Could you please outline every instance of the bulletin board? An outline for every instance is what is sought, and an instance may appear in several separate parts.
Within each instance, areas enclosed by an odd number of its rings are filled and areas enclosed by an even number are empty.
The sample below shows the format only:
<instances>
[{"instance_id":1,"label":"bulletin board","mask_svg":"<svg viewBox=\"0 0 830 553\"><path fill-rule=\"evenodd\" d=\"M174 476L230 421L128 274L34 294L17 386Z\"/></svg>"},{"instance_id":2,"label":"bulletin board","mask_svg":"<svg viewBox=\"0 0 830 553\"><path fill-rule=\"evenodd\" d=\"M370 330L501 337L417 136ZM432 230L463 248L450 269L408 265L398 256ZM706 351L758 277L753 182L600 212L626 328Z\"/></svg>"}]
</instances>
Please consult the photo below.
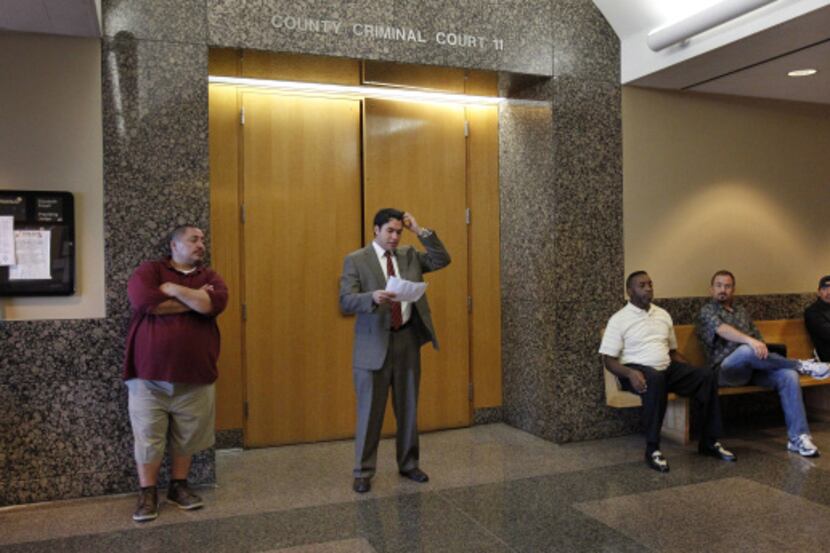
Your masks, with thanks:
<instances>
[{"instance_id":1,"label":"bulletin board","mask_svg":"<svg viewBox=\"0 0 830 553\"><path fill-rule=\"evenodd\" d=\"M74 294L76 265L75 253L74 196L69 192L6 190L0 190L0 296L65 296ZM10 261L10 247L13 255Z\"/></svg>"}]
</instances>

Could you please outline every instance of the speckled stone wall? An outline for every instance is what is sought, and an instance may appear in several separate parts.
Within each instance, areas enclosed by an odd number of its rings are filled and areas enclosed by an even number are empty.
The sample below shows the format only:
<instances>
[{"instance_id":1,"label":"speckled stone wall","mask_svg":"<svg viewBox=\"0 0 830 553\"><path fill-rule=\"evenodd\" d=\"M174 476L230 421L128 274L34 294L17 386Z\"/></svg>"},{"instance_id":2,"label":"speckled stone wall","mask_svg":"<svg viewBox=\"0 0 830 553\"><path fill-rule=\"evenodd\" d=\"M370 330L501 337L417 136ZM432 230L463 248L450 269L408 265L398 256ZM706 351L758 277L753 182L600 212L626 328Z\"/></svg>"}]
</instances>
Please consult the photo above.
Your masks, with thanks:
<instances>
[{"instance_id":1,"label":"speckled stone wall","mask_svg":"<svg viewBox=\"0 0 830 553\"><path fill-rule=\"evenodd\" d=\"M207 229L209 218L209 186L207 129L207 76L206 15L204 2L160 1L103 1L104 37L102 41L106 286L107 318L98 320L0 322L0 505L14 504L128 491L137 488L125 389L120 377L129 312L125 282L138 262L164 254L165 234L178 223L191 222ZM215 481L213 451L196 456L190 478L197 484Z\"/></svg>"},{"instance_id":2,"label":"speckled stone wall","mask_svg":"<svg viewBox=\"0 0 830 553\"><path fill-rule=\"evenodd\" d=\"M372 59L544 75L551 76L550 2L537 0L417 0L357 0L337 2L298 2L294 0L207 0L209 41L212 45ZM416 40L394 40L367 38L363 30L354 32L354 26L374 25L389 26L418 33ZM484 41L467 41L468 46L440 44L439 39L446 43L446 33L482 37ZM321 25L317 30L308 30L308 19L336 21L341 24L336 33L330 26L327 33ZM494 47L493 39L503 40L503 49L499 50ZM444 33L444 39L437 37L437 33ZM274 27L274 17L279 27Z\"/></svg>"},{"instance_id":3,"label":"speckled stone wall","mask_svg":"<svg viewBox=\"0 0 830 553\"><path fill-rule=\"evenodd\" d=\"M623 303L619 292L624 270L622 231L621 115L619 77L619 39L592 3L574 0L552 0L553 79L503 84L512 96L537 101L533 103L509 102L502 111L501 130L502 239L504 414L506 422L556 442L590 439L630 432L637 428L637 412L612 410L605 406L602 370L596 350L606 319ZM547 113L539 107L541 101L549 106Z\"/></svg>"}]
</instances>

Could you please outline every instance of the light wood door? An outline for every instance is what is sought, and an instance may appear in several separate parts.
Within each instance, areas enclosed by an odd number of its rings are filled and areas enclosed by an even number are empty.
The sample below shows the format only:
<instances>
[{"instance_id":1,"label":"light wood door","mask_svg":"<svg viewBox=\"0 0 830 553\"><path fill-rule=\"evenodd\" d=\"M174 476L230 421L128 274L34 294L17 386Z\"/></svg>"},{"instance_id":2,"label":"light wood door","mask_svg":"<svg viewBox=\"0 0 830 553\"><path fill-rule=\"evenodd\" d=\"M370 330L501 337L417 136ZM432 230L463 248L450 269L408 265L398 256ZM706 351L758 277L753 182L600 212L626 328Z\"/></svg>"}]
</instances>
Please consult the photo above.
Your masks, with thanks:
<instances>
[{"instance_id":1,"label":"light wood door","mask_svg":"<svg viewBox=\"0 0 830 553\"><path fill-rule=\"evenodd\" d=\"M494 106L467 106L465 110L469 128L467 143L467 197L471 215L468 228L470 249L468 265L472 311L470 315L470 346L471 377L474 385L473 402L474 409L497 407L502 405L501 336L500 251L498 158L499 154L498 135L498 108Z\"/></svg>"},{"instance_id":2,"label":"light wood door","mask_svg":"<svg viewBox=\"0 0 830 553\"><path fill-rule=\"evenodd\" d=\"M237 87L213 84L209 88L209 119L211 232L210 237L212 267L223 277L228 287L229 299L226 309L217 321L221 337L221 349L218 361L218 379L216 383L216 430L239 429L243 427L243 375L241 306L242 302L239 209L239 113Z\"/></svg>"},{"instance_id":3,"label":"light wood door","mask_svg":"<svg viewBox=\"0 0 830 553\"><path fill-rule=\"evenodd\" d=\"M422 367L419 406L419 429L426 430L469 425L471 409L468 388L470 381L469 369L467 235L465 219L465 171L466 155L463 106L366 99L364 109L364 187L365 239L367 243L373 239L372 219L378 208L393 207L411 212L420 224L436 231L454 260L446 269L426 275L429 303L442 350L436 352L429 344L422 348ZM394 418L387 408L384 430L389 433L394 427ZM423 249L411 233L405 232L403 243L414 244Z\"/></svg>"},{"instance_id":4,"label":"light wood door","mask_svg":"<svg viewBox=\"0 0 830 553\"><path fill-rule=\"evenodd\" d=\"M353 433L355 414L351 364L352 319L340 315L338 305L338 279L344 254L361 246L360 129L360 102L356 100L289 96L276 93L243 92L241 97L245 115L243 131L244 199L246 218L244 225L244 272L247 319L245 325L246 384L248 412L245 434L245 446L260 446L350 437Z\"/></svg>"}]
</instances>

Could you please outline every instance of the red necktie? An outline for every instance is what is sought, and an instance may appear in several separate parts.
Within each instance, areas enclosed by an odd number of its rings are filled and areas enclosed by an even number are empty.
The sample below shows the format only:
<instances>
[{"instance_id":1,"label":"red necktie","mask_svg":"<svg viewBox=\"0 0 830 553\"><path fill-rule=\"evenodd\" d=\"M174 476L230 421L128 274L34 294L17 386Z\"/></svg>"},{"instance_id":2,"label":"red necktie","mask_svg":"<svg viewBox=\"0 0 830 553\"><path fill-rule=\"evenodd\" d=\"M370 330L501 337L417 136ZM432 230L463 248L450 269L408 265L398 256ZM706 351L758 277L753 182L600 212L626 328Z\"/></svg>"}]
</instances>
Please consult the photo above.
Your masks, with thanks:
<instances>
[{"instance_id":1,"label":"red necktie","mask_svg":"<svg viewBox=\"0 0 830 553\"><path fill-rule=\"evenodd\" d=\"M393 330L397 330L401 327L403 322L401 304L400 302L392 302L391 307L391 327ZM392 259L392 252L387 250L385 254L387 261L387 278L396 276L394 265Z\"/></svg>"}]
</instances>

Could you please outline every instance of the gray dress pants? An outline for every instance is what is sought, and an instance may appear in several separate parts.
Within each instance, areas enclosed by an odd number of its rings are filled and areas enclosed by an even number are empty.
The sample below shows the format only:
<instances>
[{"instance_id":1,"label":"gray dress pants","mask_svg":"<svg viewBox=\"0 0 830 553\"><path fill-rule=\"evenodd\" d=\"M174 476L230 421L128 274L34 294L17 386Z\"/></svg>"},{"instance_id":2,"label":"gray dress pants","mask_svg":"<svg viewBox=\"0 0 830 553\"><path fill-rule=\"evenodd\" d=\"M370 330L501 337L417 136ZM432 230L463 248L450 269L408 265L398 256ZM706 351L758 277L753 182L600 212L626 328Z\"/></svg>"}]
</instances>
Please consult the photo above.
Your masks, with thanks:
<instances>
[{"instance_id":1,"label":"gray dress pants","mask_svg":"<svg viewBox=\"0 0 830 553\"><path fill-rule=\"evenodd\" d=\"M397 424L396 443L397 462L399 471L408 471L418 467L419 449L417 423L417 408L420 374L420 345L412 323L397 331L392 331L386 358L382 367L378 370L354 369L353 375L357 401L357 421L355 437L355 460L354 477L372 477L376 471L377 452L387 400L388 391L391 386L393 406Z\"/></svg>"}]
</instances>

